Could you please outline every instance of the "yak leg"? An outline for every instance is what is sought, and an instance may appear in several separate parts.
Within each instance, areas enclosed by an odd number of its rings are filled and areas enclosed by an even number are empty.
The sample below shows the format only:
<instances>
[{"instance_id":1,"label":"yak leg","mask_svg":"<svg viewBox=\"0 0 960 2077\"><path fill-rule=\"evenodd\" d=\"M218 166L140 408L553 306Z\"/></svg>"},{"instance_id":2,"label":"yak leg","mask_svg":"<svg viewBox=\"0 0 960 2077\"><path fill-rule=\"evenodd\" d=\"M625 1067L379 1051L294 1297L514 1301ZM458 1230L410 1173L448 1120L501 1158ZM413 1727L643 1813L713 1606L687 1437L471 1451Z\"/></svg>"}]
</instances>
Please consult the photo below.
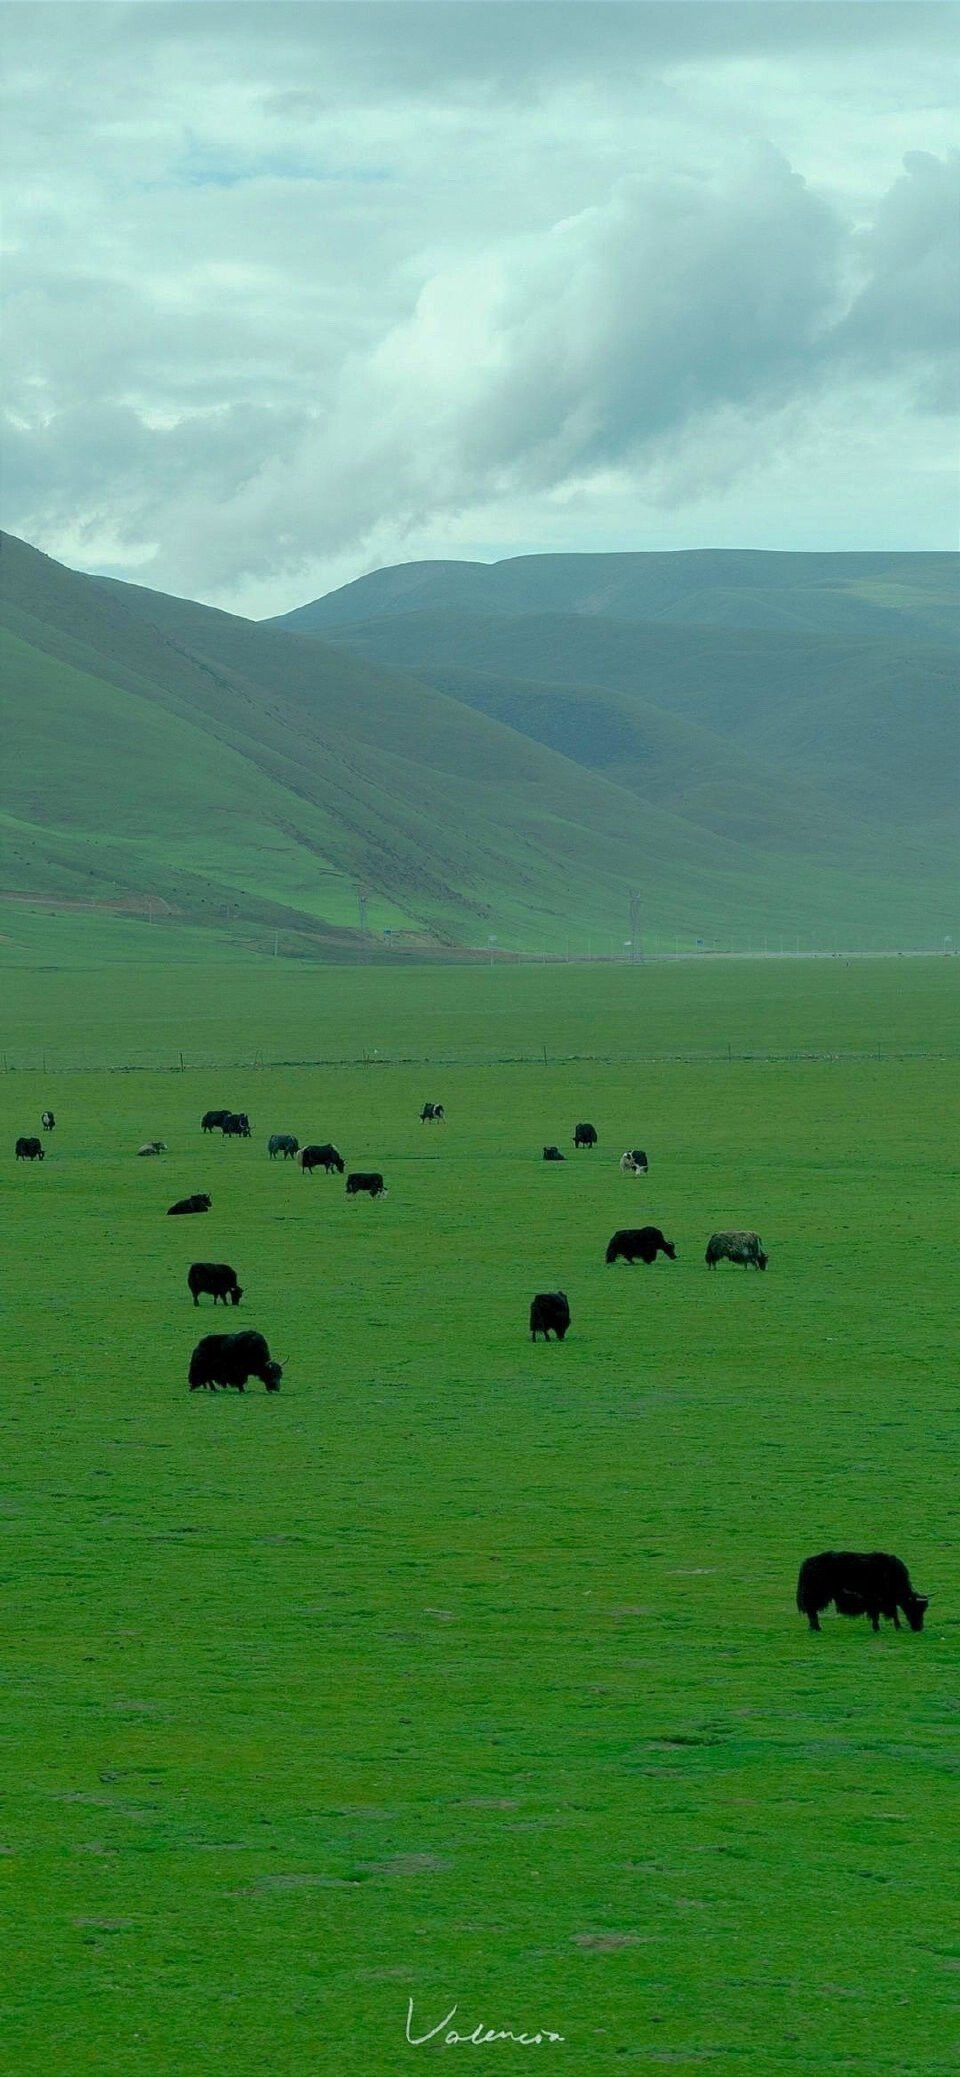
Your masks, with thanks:
<instances>
[{"instance_id":1,"label":"yak leg","mask_svg":"<svg viewBox=\"0 0 960 2077\"><path fill-rule=\"evenodd\" d=\"M818 1610L814 1609L812 1610L808 1608L806 1612L808 1617L808 1622L810 1630L816 1632L821 1632L821 1627Z\"/></svg>"}]
</instances>

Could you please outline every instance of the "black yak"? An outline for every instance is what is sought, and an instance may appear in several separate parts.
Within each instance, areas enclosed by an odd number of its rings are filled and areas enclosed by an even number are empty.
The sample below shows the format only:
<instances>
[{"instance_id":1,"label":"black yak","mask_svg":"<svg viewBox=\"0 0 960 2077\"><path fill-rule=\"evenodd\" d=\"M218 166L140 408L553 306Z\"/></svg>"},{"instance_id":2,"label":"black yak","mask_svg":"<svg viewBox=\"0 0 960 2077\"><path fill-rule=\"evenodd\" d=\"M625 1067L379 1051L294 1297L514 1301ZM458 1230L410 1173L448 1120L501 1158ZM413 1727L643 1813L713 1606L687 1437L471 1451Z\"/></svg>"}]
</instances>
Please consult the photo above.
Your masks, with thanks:
<instances>
[{"instance_id":1,"label":"black yak","mask_svg":"<svg viewBox=\"0 0 960 2077\"><path fill-rule=\"evenodd\" d=\"M45 1152L38 1137L30 1136L21 1136L16 1140L15 1149L15 1159L20 1160L44 1160Z\"/></svg>"},{"instance_id":2,"label":"black yak","mask_svg":"<svg viewBox=\"0 0 960 2077\"><path fill-rule=\"evenodd\" d=\"M295 1158L299 1151L299 1142L295 1136L283 1133L271 1135L268 1141L268 1152L272 1161L277 1155L282 1153L285 1159Z\"/></svg>"},{"instance_id":3,"label":"black yak","mask_svg":"<svg viewBox=\"0 0 960 2077\"><path fill-rule=\"evenodd\" d=\"M214 1305L219 1301L226 1305L228 1301L234 1306L239 1305L243 1292L238 1282L235 1270L227 1264L194 1263L187 1273L187 1283L193 1297L194 1306L198 1305L200 1294L212 1294Z\"/></svg>"},{"instance_id":4,"label":"black yak","mask_svg":"<svg viewBox=\"0 0 960 2077\"><path fill-rule=\"evenodd\" d=\"M383 1175L377 1172L354 1172L347 1176L346 1187L346 1194L366 1193L373 1197L378 1197L388 1194L385 1189Z\"/></svg>"},{"instance_id":5,"label":"black yak","mask_svg":"<svg viewBox=\"0 0 960 2077\"><path fill-rule=\"evenodd\" d=\"M595 1127L589 1123L578 1123L575 1128L574 1139L574 1148L591 1147L598 1143L598 1137Z\"/></svg>"},{"instance_id":6,"label":"black yak","mask_svg":"<svg viewBox=\"0 0 960 2077\"><path fill-rule=\"evenodd\" d=\"M750 1231L722 1231L713 1233L708 1241L705 1257L706 1264L713 1269L721 1258L741 1264L746 1268L752 1264L760 1271L765 1271L769 1259L757 1234Z\"/></svg>"},{"instance_id":7,"label":"black yak","mask_svg":"<svg viewBox=\"0 0 960 2077\"><path fill-rule=\"evenodd\" d=\"M564 1155L556 1145L543 1146L543 1152L542 1157L545 1162L560 1162L565 1159Z\"/></svg>"},{"instance_id":8,"label":"black yak","mask_svg":"<svg viewBox=\"0 0 960 2077\"><path fill-rule=\"evenodd\" d=\"M222 1129L225 1120L233 1114L227 1109L209 1110L205 1113L201 1122L201 1129L207 1133L217 1129Z\"/></svg>"},{"instance_id":9,"label":"black yak","mask_svg":"<svg viewBox=\"0 0 960 2077\"><path fill-rule=\"evenodd\" d=\"M664 1238L661 1230L653 1226L647 1226L640 1229L621 1229L614 1234L608 1245L605 1258L608 1265L621 1258L631 1264L638 1260L648 1265L653 1263L658 1253L662 1253L672 1260L676 1259L676 1247Z\"/></svg>"},{"instance_id":10,"label":"black yak","mask_svg":"<svg viewBox=\"0 0 960 2077\"><path fill-rule=\"evenodd\" d=\"M168 1208L168 1216L204 1213L211 1209L212 1199L207 1193L197 1193L189 1197L178 1201Z\"/></svg>"},{"instance_id":11,"label":"black yak","mask_svg":"<svg viewBox=\"0 0 960 2077\"><path fill-rule=\"evenodd\" d=\"M230 1136L237 1136L250 1139L251 1130L247 1114L243 1113L236 1114L228 1113L223 1120L221 1129L224 1138Z\"/></svg>"},{"instance_id":12,"label":"black yak","mask_svg":"<svg viewBox=\"0 0 960 2077\"><path fill-rule=\"evenodd\" d=\"M248 1330L240 1333L208 1335L197 1344L190 1359L188 1381L191 1391L204 1388L215 1391L217 1387L232 1387L242 1392L250 1376L260 1378L268 1392L278 1391L283 1372L282 1366L271 1358L267 1342L261 1333Z\"/></svg>"},{"instance_id":13,"label":"black yak","mask_svg":"<svg viewBox=\"0 0 960 2077\"><path fill-rule=\"evenodd\" d=\"M883 1552L866 1553L826 1551L805 1560L800 1569L796 1594L798 1612L807 1616L810 1630L820 1631L819 1614L834 1600L838 1613L847 1616L869 1615L873 1630L877 1633L881 1614L899 1630L898 1608L902 1610L912 1631L921 1632L929 1599L914 1592L906 1565L899 1558Z\"/></svg>"},{"instance_id":14,"label":"black yak","mask_svg":"<svg viewBox=\"0 0 960 2077\"><path fill-rule=\"evenodd\" d=\"M330 1143L323 1145L311 1145L300 1151L299 1160L302 1172L311 1173L315 1167L322 1167L325 1173L335 1172L343 1174L345 1165L343 1159L335 1147Z\"/></svg>"},{"instance_id":15,"label":"black yak","mask_svg":"<svg viewBox=\"0 0 960 2077\"><path fill-rule=\"evenodd\" d=\"M554 1293L540 1293L535 1296L530 1306L530 1326L531 1340L535 1342L538 1332L548 1341L551 1330L562 1342L570 1325L571 1318L569 1304L565 1293L558 1291Z\"/></svg>"},{"instance_id":16,"label":"black yak","mask_svg":"<svg viewBox=\"0 0 960 2077\"><path fill-rule=\"evenodd\" d=\"M442 1103L437 1104L428 1102L423 1105L420 1115L420 1122L445 1122L445 1111Z\"/></svg>"}]
</instances>

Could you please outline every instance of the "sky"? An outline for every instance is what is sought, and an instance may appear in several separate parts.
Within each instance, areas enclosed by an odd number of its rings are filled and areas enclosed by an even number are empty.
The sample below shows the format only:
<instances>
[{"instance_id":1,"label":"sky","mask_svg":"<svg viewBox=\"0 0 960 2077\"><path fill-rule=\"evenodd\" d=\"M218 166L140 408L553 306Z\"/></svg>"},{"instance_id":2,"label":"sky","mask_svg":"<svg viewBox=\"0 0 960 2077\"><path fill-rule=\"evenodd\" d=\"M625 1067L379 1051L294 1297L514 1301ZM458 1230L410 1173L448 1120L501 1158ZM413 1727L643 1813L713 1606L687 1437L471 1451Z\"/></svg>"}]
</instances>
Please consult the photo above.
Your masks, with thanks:
<instances>
[{"instance_id":1,"label":"sky","mask_svg":"<svg viewBox=\"0 0 960 2077\"><path fill-rule=\"evenodd\" d=\"M63 561L258 617L287 610L377 566L426 558L498 558L526 553L725 547L930 550L957 547L959 8L944 0L479 0L297 0L133 0L16 0L2 7L6 418L0 479L3 524Z\"/></svg>"}]
</instances>

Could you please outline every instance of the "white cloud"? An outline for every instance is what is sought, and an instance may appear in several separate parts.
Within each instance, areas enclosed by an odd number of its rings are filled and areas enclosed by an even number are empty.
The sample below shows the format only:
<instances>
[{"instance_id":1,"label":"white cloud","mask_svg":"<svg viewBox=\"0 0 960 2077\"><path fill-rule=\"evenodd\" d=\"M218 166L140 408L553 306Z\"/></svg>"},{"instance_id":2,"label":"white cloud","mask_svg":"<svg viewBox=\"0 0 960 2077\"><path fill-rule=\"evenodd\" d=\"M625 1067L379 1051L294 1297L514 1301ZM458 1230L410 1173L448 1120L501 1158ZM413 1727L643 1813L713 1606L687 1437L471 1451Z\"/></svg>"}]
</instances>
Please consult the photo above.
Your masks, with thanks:
<instances>
[{"instance_id":1,"label":"white cloud","mask_svg":"<svg viewBox=\"0 0 960 2077\"><path fill-rule=\"evenodd\" d=\"M378 562L419 554L580 547L720 543L847 546L858 515L869 545L950 545L952 502L930 415L948 408L955 350L956 164L947 157L949 6L552 4L464 5L97 5L8 8L8 367L12 419L4 475L5 522L56 555L255 612L277 610Z\"/></svg>"}]
</instances>

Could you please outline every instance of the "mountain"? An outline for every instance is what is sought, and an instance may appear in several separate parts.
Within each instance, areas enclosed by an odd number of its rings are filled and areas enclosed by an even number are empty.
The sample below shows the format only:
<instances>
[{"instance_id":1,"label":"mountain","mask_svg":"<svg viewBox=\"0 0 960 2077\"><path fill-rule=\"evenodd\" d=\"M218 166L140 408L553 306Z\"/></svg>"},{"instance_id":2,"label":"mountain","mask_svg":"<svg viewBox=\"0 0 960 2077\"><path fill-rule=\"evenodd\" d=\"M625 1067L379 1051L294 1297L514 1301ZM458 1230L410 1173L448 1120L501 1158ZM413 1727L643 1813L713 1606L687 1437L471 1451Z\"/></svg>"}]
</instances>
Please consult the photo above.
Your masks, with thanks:
<instances>
[{"instance_id":1,"label":"mountain","mask_svg":"<svg viewBox=\"0 0 960 2077\"><path fill-rule=\"evenodd\" d=\"M679 627L561 614L480 619L450 612L379 617L335 630L338 647L403 670L621 780L624 761L640 765L628 782L646 795L648 774L640 729L655 711L661 725L706 730L715 742L718 780L738 751L746 768L765 769L773 806L786 789L812 788L842 813L926 830L956 806L957 655L948 646L871 638ZM677 784L682 790L690 775L678 743Z\"/></svg>"},{"instance_id":2,"label":"mountain","mask_svg":"<svg viewBox=\"0 0 960 2077\"><path fill-rule=\"evenodd\" d=\"M520 558L491 566L434 563L377 572L281 619L279 626L321 629L344 650L401 669L565 755L719 839L746 844L763 856L766 870L787 853L835 870L889 877L890 867L948 882L954 871L957 791L956 608L959 558L948 555L785 555L749 551L682 554Z\"/></svg>"},{"instance_id":3,"label":"mountain","mask_svg":"<svg viewBox=\"0 0 960 2077\"><path fill-rule=\"evenodd\" d=\"M284 616L277 623L302 632L330 633L340 627L413 612L487 618L558 614L683 626L766 630L785 635L808 633L931 641L956 640L958 629L957 555L929 553L813 554L747 550L522 556L489 565L473 562L418 562L378 570Z\"/></svg>"},{"instance_id":4,"label":"mountain","mask_svg":"<svg viewBox=\"0 0 960 2077\"><path fill-rule=\"evenodd\" d=\"M123 918L126 943L149 914L172 934L204 928L212 956L231 944L352 958L372 943L415 956L488 946L529 950L622 949L631 896L640 891L647 942L729 942L748 933L925 945L953 926L953 903L942 841L925 811L898 828L895 845L876 816L841 812L826 790L795 776L676 697L675 710L610 682L562 684L551 660L543 678L506 672L506 651L488 679L477 662L449 662L467 622L445 614L446 632L417 633L418 665L362 654L359 633L338 627L336 643L128 585L76 574L8 536L0 554L0 634L6 695L3 932L13 939L23 910ZM523 626L504 619L469 623L479 656L489 663L490 630ZM556 657L532 641L521 662ZM569 641L550 614L544 640ZM608 623L567 615L568 622L602 631Z\"/></svg>"}]
</instances>

